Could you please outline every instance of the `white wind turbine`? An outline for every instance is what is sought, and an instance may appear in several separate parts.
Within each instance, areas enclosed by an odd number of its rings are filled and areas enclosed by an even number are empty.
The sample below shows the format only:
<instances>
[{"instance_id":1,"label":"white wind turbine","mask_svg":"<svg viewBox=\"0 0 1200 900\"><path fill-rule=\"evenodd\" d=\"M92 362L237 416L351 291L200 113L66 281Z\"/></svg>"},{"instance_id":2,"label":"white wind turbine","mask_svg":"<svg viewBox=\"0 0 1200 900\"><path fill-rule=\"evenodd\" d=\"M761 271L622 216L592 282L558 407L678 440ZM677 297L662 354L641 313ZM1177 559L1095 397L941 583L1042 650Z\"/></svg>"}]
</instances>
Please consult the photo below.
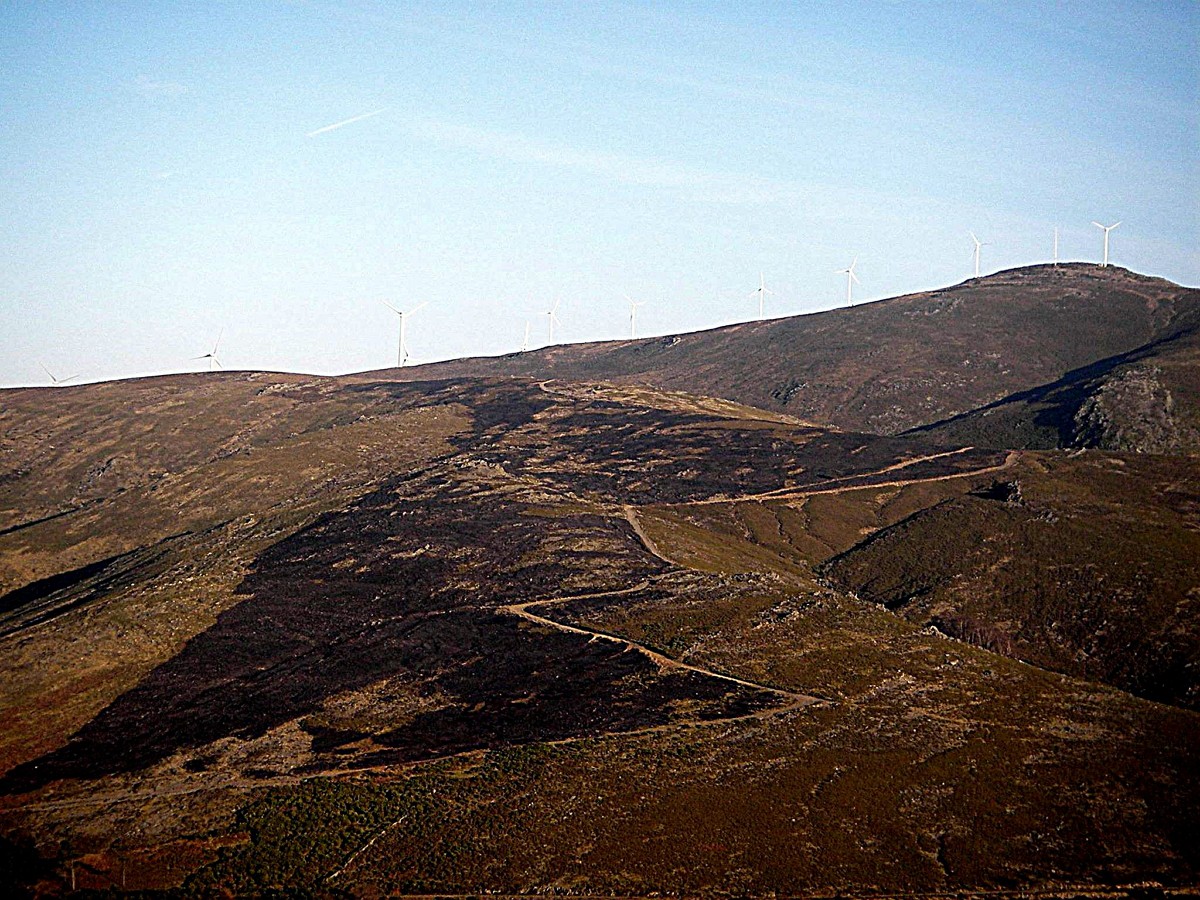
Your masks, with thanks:
<instances>
[{"instance_id":1,"label":"white wind turbine","mask_svg":"<svg viewBox=\"0 0 1200 900\"><path fill-rule=\"evenodd\" d=\"M637 302L627 295L624 295L626 300L630 303L630 317L631 339L636 339L636 317L637 309L645 305L647 301Z\"/></svg>"},{"instance_id":2,"label":"white wind turbine","mask_svg":"<svg viewBox=\"0 0 1200 900\"><path fill-rule=\"evenodd\" d=\"M982 246L989 245L991 242L981 242L972 231L970 235L974 244L973 257L974 255L974 278L980 277L980 250Z\"/></svg>"},{"instance_id":3,"label":"white wind turbine","mask_svg":"<svg viewBox=\"0 0 1200 900\"><path fill-rule=\"evenodd\" d=\"M39 365L50 379L53 386L60 386L79 377L78 375L74 375L64 378L58 378L43 364L39 363Z\"/></svg>"},{"instance_id":4,"label":"white wind turbine","mask_svg":"<svg viewBox=\"0 0 1200 900\"><path fill-rule=\"evenodd\" d=\"M1054 227L1053 252L1053 263L1055 267L1058 267L1059 261L1059 230L1057 226Z\"/></svg>"},{"instance_id":5,"label":"white wind turbine","mask_svg":"<svg viewBox=\"0 0 1200 900\"><path fill-rule=\"evenodd\" d=\"M1093 221L1093 225L1103 230L1104 234L1103 241L1103 259L1102 266L1107 268L1109 257L1109 232L1117 227L1120 223L1119 221L1109 226L1105 226L1097 222Z\"/></svg>"},{"instance_id":6,"label":"white wind turbine","mask_svg":"<svg viewBox=\"0 0 1200 900\"><path fill-rule=\"evenodd\" d=\"M210 352L193 358L191 360L201 360L205 359L209 360L209 371L213 371L216 368L223 368L217 356L217 351L222 338L224 329L222 328L214 345Z\"/></svg>"},{"instance_id":7,"label":"white wind turbine","mask_svg":"<svg viewBox=\"0 0 1200 900\"><path fill-rule=\"evenodd\" d=\"M525 323L524 337L521 352L527 352L529 348L529 344L530 324L528 320Z\"/></svg>"},{"instance_id":8,"label":"white wind turbine","mask_svg":"<svg viewBox=\"0 0 1200 900\"><path fill-rule=\"evenodd\" d=\"M852 287L855 282L861 283L854 271L857 261L857 256L847 269L836 270L835 274L847 274L847 305L852 304Z\"/></svg>"},{"instance_id":9,"label":"white wind turbine","mask_svg":"<svg viewBox=\"0 0 1200 900\"><path fill-rule=\"evenodd\" d=\"M408 349L406 343L406 316L410 316L424 307L429 304L427 301L420 304L412 309L407 311L403 311L393 306L386 301L380 301L386 306L398 315L400 320L397 363L397 367L403 367L406 363L409 357Z\"/></svg>"},{"instance_id":10,"label":"white wind turbine","mask_svg":"<svg viewBox=\"0 0 1200 900\"><path fill-rule=\"evenodd\" d=\"M766 295L774 295L775 292L766 288L763 274L760 270L760 287L751 292L750 296L757 296L759 303L759 319L764 318L764 301Z\"/></svg>"},{"instance_id":11,"label":"white wind turbine","mask_svg":"<svg viewBox=\"0 0 1200 900\"><path fill-rule=\"evenodd\" d=\"M552 307L546 313L548 320L548 343L553 344L554 323L560 323L556 314L557 308L559 307L561 300L556 300Z\"/></svg>"}]
</instances>

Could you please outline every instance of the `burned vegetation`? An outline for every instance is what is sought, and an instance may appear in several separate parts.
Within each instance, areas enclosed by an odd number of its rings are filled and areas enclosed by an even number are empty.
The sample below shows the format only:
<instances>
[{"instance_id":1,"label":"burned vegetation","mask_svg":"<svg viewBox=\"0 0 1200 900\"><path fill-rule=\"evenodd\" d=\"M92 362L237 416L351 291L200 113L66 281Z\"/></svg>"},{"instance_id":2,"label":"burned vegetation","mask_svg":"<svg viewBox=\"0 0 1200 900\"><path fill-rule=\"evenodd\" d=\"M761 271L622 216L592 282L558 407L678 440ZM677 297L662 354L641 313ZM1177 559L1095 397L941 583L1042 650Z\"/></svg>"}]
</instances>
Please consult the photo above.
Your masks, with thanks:
<instances>
[{"instance_id":1,"label":"burned vegetation","mask_svg":"<svg viewBox=\"0 0 1200 900\"><path fill-rule=\"evenodd\" d=\"M228 373L13 394L0 488L0 870L27 895L139 892L145 896L389 895L720 896L941 895L1133 896L1194 890L1200 877L1197 849L1200 487L1195 457L1100 451L1027 450L996 441L951 441L952 427L881 436L971 407L979 414L954 426L1000 436L1030 411L1015 401L979 408L1092 363L1056 334L1040 362L1010 369L984 357L968 377L946 373L963 348L906 347L889 363L876 343L914 320L1001 329L1002 298L1052 330L1111 294L1114 317L1137 315L1137 335L1108 335L1095 350L1113 355L1190 328L1191 293L1129 275L1020 271L854 313L838 340L874 348L873 375L844 356L802 363L796 349L829 338L835 319L766 325L559 353L570 381L541 372L458 373L420 382L411 371L327 379ZM695 364L706 341L733 355L742 339L775 347L767 377L731 390ZM1181 436L1189 413L1183 357L1157 358ZM738 405L786 384L762 409ZM537 367L529 353L494 365Z\"/></svg>"}]
</instances>

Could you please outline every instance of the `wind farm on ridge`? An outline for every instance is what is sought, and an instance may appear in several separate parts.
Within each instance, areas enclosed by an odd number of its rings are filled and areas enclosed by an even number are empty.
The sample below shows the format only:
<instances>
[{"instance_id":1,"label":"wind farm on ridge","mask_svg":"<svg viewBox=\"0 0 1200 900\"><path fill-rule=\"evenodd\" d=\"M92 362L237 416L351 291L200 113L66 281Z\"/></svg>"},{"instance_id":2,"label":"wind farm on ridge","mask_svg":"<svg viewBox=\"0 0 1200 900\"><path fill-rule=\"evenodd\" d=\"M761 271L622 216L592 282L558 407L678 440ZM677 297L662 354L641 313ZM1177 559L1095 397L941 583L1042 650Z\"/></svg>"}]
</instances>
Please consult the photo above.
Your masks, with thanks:
<instances>
[{"instance_id":1,"label":"wind farm on ridge","mask_svg":"<svg viewBox=\"0 0 1200 900\"><path fill-rule=\"evenodd\" d=\"M400 309L387 300L380 300L382 304L398 316L399 323L396 362L397 368L410 365L411 357L407 342L407 322L415 313L429 305L429 301L424 301L406 311ZM836 270L836 274L844 274L846 278L846 293L845 306L854 305L853 286L861 283L855 271L858 260L857 256L847 268ZM766 287L765 273L760 273L760 285L748 295L758 300L758 319L766 318L766 299L776 292ZM562 326L557 313L562 301L558 298L545 313L547 321L547 346L555 344L555 326ZM207 360L207 369L211 371L224 368L216 354L225 331L222 328L212 349L207 353L191 358L195 360ZM974 277L979 279L981 271L981 248L991 243L979 240L973 231L968 234L973 244ZM630 339L637 338L637 310L647 302L635 302L627 294L623 297L629 304ZM1120 222L1107 227L1093 221L1093 224L1104 232L1100 266L1109 266L1109 234ZM533 348L530 344L529 326L527 321L520 350L526 352ZM1053 264L1058 265L1058 228L1055 226L1053 238ZM79 374L67 379L56 379L46 371L52 385L57 386L78 379ZM662 307L670 307L669 303L663 302Z\"/></svg>"},{"instance_id":2,"label":"wind farm on ridge","mask_svg":"<svg viewBox=\"0 0 1200 900\"><path fill-rule=\"evenodd\" d=\"M0 785L0 896L36 900L206 900L211 897L796 900L1180 900L1200 893L1200 401L1199 5L1128 0L923 3L389 3L383 0L209 4L62 4L0 3L6 78L0 121Z\"/></svg>"}]
</instances>

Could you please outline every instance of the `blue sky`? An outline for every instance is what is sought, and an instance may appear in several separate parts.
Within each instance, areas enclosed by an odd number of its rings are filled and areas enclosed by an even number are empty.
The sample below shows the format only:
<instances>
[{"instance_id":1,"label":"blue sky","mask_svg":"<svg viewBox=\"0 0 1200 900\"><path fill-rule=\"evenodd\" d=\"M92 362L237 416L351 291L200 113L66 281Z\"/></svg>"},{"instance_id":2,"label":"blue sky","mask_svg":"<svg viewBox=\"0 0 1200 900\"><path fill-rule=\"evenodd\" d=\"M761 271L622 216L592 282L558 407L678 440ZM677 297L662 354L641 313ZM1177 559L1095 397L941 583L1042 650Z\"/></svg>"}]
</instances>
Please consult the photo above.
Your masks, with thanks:
<instances>
[{"instance_id":1,"label":"blue sky","mask_svg":"<svg viewBox=\"0 0 1200 900\"><path fill-rule=\"evenodd\" d=\"M394 364L397 319L379 300L404 308L429 303L409 321L408 342L414 362L517 350L529 322L533 346L546 341L546 308L560 300L558 341L627 337L629 295L646 303L637 314L640 334L693 330L753 317L760 270L771 290L767 315L807 313L844 303L843 269L857 256L856 302L941 286L971 275L971 230L982 238L984 271L1048 260L1056 224L1063 259L1098 259L1102 237L1090 221L1123 222L1112 234L1112 262L1195 286L1200 276L1200 4L1075 2L429 4L314 2L4 4L0 9L0 385L46 383L41 367L90 380L196 369L223 329L219 356L224 366L337 374Z\"/></svg>"}]
</instances>

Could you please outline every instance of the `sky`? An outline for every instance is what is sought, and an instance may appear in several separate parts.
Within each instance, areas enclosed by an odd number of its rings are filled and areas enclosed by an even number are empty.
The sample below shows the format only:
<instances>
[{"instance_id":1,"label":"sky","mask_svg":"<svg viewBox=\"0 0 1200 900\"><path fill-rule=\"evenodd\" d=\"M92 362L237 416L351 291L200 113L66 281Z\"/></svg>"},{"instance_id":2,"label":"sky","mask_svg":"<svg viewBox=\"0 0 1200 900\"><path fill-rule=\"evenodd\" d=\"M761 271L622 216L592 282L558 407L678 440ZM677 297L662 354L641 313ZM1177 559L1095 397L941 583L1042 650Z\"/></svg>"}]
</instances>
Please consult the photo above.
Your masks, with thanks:
<instances>
[{"instance_id":1,"label":"sky","mask_svg":"<svg viewBox=\"0 0 1200 900\"><path fill-rule=\"evenodd\" d=\"M639 302L638 336L697 330L757 317L759 277L765 279L767 317L808 313L845 304L845 268L857 259L854 303L944 286L972 276L972 231L982 240L982 272L1051 260L1056 226L1061 258L1099 261L1103 236L1091 222L1122 223L1111 234L1111 262L1188 285L1200 284L1200 4L1193 2L894 2L448 3L346 2L52 3L7 0L0 13L0 385L45 384L53 376L88 381L205 369L213 346L223 367L334 374L395 365L399 318L380 301L407 310L410 362L510 352L547 343L547 309L559 303L555 343L629 337L629 296Z\"/></svg>"}]
</instances>

